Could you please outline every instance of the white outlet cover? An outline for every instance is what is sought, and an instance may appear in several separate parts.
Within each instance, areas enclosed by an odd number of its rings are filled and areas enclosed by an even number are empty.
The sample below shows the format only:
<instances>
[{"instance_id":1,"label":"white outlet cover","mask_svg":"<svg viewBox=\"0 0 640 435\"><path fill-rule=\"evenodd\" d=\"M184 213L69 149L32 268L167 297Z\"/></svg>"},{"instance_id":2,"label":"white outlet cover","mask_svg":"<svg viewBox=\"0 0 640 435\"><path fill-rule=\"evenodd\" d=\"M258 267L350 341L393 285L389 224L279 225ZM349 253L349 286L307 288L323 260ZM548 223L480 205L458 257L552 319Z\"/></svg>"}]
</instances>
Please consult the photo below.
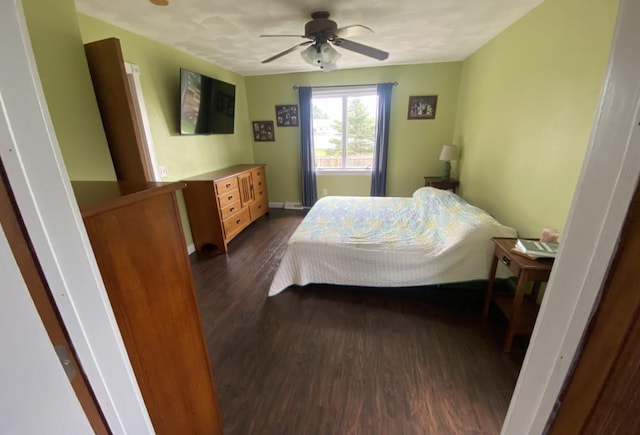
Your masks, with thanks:
<instances>
[{"instance_id":1,"label":"white outlet cover","mask_svg":"<svg viewBox=\"0 0 640 435\"><path fill-rule=\"evenodd\" d=\"M168 177L168 171L166 166L164 165L162 165L158 167L159 173L161 178L165 178Z\"/></svg>"}]
</instances>

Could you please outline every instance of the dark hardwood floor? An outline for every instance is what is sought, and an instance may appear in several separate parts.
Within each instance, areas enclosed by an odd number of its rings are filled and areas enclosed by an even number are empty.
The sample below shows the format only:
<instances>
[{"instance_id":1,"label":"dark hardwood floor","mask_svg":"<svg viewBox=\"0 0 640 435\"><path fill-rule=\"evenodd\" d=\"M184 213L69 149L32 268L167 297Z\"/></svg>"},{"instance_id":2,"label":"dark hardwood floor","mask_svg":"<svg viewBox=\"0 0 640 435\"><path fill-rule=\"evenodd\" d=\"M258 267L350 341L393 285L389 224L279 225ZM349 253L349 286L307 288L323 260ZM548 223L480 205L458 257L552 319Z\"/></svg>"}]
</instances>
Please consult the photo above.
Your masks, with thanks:
<instances>
[{"instance_id":1,"label":"dark hardwood floor","mask_svg":"<svg viewBox=\"0 0 640 435\"><path fill-rule=\"evenodd\" d=\"M526 347L526 342L516 341L511 355L500 351L505 326L498 317L489 322L481 318L483 290L480 286L464 288L365 289L320 285L288 289L275 297L267 298L268 287L286 247L287 240L302 218L302 212L276 209L253 224L230 243L227 256L215 252L192 255L192 267L226 435L265 434L499 434Z\"/></svg>"}]
</instances>

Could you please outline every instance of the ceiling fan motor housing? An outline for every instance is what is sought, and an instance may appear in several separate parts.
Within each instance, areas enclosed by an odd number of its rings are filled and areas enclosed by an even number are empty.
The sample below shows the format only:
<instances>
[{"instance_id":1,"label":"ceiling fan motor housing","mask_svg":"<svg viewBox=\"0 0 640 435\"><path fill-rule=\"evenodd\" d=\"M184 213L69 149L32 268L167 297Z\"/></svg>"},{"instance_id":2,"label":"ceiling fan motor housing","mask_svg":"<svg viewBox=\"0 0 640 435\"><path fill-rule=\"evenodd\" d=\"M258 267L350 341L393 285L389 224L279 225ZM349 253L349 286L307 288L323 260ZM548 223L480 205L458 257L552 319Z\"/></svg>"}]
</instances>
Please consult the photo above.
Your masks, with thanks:
<instances>
[{"instance_id":1,"label":"ceiling fan motor housing","mask_svg":"<svg viewBox=\"0 0 640 435\"><path fill-rule=\"evenodd\" d=\"M305 25L305 36L314 36L315 38L328 39L337 32L337 24L335 21L328 19L329 15L328 12L321 11L312 13L312 21L307 22Z\"/></svg>"}]
</instances>

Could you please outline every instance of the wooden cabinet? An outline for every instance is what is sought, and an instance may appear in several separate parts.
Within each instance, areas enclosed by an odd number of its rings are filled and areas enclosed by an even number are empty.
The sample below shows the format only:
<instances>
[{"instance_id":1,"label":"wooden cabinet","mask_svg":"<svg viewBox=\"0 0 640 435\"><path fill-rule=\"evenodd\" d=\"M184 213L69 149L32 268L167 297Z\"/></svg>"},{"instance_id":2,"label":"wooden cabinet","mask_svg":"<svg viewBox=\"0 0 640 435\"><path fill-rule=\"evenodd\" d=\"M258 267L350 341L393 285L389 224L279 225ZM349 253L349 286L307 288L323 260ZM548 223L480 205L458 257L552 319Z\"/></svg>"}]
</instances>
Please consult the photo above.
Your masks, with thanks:
<instances>
[{"instance_id":1,"label":"wooden cabinet","mask_svg":"<svg viewBox=\"0 0 640 435\"><path fill-rule=\"evenodd\" d=\"M76 182L72 184L109 299L140 389L156 433L161 434L222 434L222 428L208 356L178 209L175 191L183 187L183 183L106 182Z\"/></svg>"},{"instance_id":2,"label":"wooden cabinet","mask_svg":"<svg viewBox=\"0 0 640 435\"><path fill-rule=\"evenodd\" d=\"M444 190L451 190L456 193L459 186L459 181L452 178L444 179L441 177L434 177L432 176L428 177L424 176L424 186L432 187Z\"/></svg>"},{"instance_id":3,"label":"wooden cabinet","mask_svg":"<svg viewBox=\"0 0 640 435\"><path fill-rule=\"evenodd\" d=\"M115 170L118 180L147 182L154 179L144 135L139 126L139 121L132 92L126 71L119 40L115 38L109 38L104 40L96 41L85 45L85 52L99 109Z\"/></svg>"},{"instance_id":4,"label":"wooden cabinet","mask_svg":"<svg viewBox=\"0 0 640 435\"><path fill-rule=\"evenodd\" d=\"M492 300L509 321L508 327L503 346L504 352L510 352L513 338L515 334L526 334L531 333L535 324L538 312L537 298L541 283L548 281L553 265L554 259L541 258L536 260L528 258L513 252L517 239L511 238L493 238L494 246L494 253L485 295L484 316L488 315L490 304ZM498 262L502 263L518 278L516 290L514 295L494 294L493 290ZM525 294L526 287L529 282L533 283L531 295Z\"/></svg>"},{"instance_id":5,"label":"wooden cabinet","mask_svg":"<svg viewBox=\"0 0 640 435\"><path fill-rule=\"evenodd\" d=\"M207 243L217 246L222 252L226 252L228 243L238 234L251 223L268 212L268 199L265 170L265 166L261 164L242 164L195 176L182 181L187 184L184 193L184 197L195 246L199 252Z\"/></svg>"}]
</instances>

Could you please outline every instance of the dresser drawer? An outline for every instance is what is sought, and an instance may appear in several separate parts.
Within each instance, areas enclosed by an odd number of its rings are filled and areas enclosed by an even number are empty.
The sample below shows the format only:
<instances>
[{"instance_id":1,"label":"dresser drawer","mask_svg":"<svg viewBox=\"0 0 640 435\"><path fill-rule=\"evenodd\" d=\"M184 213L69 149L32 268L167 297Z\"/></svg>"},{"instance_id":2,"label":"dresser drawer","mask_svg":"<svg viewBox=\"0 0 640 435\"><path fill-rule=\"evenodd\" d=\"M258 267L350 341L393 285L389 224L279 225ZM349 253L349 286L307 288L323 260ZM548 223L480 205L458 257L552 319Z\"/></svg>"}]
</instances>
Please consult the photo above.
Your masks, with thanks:
<instances>
[{"instance_id":1,"label":"dresser drawer","mask_svg":"<svg viewBox=\"0 0 640 435\"><path fill-rule=\"evenodd\" d=\"M265 178L265 173L264 168L256 168L251 171L253 180L254 180L255 183L258 180L264 180Z\"/></svg>"},{"instance_id":2,"label":"dresser drawer","mask_svg":"<svg viewBox=\"0 0 640 435\"><path fill-rule=\"evenodd\" d=\"M230 177L225 179L217 181L215 183L216 194L221 195L230 191L238 189L238 182L236 177Z\"/></svg>"},{"instance_id":3,"label":"dresser drawer","mask_svg":"<svg viewBox=\"0 0 640 435\"><path fill-rule=\"evenodd\" d=\"M266 187L266 180L265 173L263 168L259 168L261 169L255 169L251 171L254 188L261 187Z\"/></svg>"},{"instance_id":4,"label":"dresser drawer","mask_svg":"<svg viewBox=\"0 0 640 435\"><path fill-rule=\"evenodd\" d=\"M250 222L249 208L243 208L240 212L223 221L223 225L225 234L225 239L228 239L240 231L247 226Z\"/></svg>"},{"instance_id":5,"label":"dresser drawer","mask_svg":"<svg viewBox=\"0 0 640 435\"><path fill-rule=\"evenodd\" d=\"M252 177L254 194L256 202L260 202L266 195L267 190L266 187L266 179L264 169L260 168L261 169L256 169L252 171Z\"/></svg>"},{"instance_id":6,"label":"dresser drawer","mask_svg":"<svg viewBox=\"0 0 640 435\"><path fill-rule=\"evenodd\" d=\"M220 209L221 208L223 208L235 202L240 200L239 192L236 188L235 190L229 191L225 193L218 196L218 201Z\"/></svg>"},{"instance_id":7,"label":"dresser drawer","mask_svg":"<svg viewBox=\"0 0 640 435\"><path fill-rule=\"evenodd\" d=\"M249 205L250 215L251 221L255 221L254 220L268 212L268 203L266 199L266 195L264 195L264 199L259 200L256 196L256 202Z\"/></svg>"},{"instance_id":8,"label":"dresser drawer","mask_svg":"<svg viewBox=\"0 0 640 435\"><path fill-rule=\"evenodd\" d=\"M241 205L240 201L235 201L223 207L220 207L220 212L222 220L225 220L231 216L236 213L241 209Z\"/></svg>"},{"instance_id":9,"label":"dresser drawer","mask_svg":"<svg viewBox=\"0 0 640 435\"><path fill-rule=\"evenodd\" d=\"M255 184L254 182L254 198L256 202L260 202L267 199L267 192L266 185L263 183Z\"/></svg>"}]
</instances>

